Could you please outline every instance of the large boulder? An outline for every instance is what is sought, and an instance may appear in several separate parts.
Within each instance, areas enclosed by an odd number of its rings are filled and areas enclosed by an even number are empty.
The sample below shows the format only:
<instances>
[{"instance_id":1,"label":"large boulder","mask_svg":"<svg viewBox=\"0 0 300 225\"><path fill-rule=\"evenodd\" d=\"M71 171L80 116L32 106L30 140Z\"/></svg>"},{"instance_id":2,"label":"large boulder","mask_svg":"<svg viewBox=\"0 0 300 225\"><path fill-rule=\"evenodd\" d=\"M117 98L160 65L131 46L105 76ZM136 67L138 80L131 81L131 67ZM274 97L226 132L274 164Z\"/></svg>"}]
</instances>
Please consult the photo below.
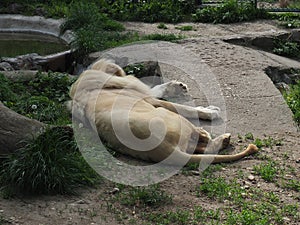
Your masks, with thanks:
<instances>
[{"instance_id":1,"label":"large boulder","mask_svg":"<svg viewBox=\"0 0 300 225\"><path fill-rule=\"evenodd\" d=\"M45 124L35 120L28 118L17 113L13 111L6 107L0 102L0 155L5 155L13 152L25 145L25 141L31 139L41 133L45 127Z\"/></svg>"}]
</instances>

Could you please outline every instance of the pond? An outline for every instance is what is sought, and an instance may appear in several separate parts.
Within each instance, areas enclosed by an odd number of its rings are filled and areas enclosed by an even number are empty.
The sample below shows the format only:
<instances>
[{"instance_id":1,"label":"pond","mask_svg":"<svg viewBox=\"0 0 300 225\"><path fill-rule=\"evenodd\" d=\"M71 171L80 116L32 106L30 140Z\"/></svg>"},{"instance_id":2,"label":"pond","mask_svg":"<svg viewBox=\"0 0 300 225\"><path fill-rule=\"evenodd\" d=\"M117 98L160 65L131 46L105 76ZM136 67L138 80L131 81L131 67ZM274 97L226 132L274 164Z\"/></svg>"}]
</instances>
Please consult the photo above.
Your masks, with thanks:
<instances>
[{"instance_id":1,"label":"pond","mask_svg":"<svg viewBox=\"0 0 300 225\"><path fill-rule=\"evenodd\" d=\"M36 53L42 56L48 55L56 53L65 51L69 49L67 43L60 39L49 35L43 35L24 33L0 33L0 57L13 57L26 54L32 53Z\"/></svg>"}]
</instances>

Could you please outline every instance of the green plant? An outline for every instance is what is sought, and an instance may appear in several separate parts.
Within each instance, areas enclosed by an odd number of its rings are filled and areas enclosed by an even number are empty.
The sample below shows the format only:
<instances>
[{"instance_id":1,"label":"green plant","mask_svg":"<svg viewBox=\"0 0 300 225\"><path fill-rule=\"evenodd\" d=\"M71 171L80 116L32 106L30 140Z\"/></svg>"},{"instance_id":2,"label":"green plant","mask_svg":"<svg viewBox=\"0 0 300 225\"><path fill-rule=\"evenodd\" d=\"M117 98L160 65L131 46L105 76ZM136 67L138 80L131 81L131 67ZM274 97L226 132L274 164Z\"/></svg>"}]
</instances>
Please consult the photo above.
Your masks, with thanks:
<instances>
[{"instance_id":1,"label":"green plant","mask_svg":"<svg viewBox=\"0 0 300 225\"><path fill-rule=\"evenodd\" d=\"M138 1L138 2L122 0L117 0L110 4L108 8L108 14L113 18L119 20L139 21L152 23L155 22L166 22L175 23L179 22L183 20L185 16L189 14L195 10L195 6L193 2L189 1L172 0L160 1Z\"/></svg>"},{"instance_id":2,"label":"green plant","mask_svg":"<svg viewBox=\"0 0 300 225\"><path fill-rule=\"evenodd\" d=\"M13 193L40 194L72 194L76 192L75 188L81 186L92 186L99 180L99 176L93 171L85 161L78 150L73 136L72 129L67 127L59 127L55 128L47 128L43 133L26 144L24 148L20 149L13 154L1 164L0 177L0 181L3 188Z\"/></svg>"},{"instance_id":3,"label":"green plant","mask_svg":"<svg viewBox=\"0 0 300 225\"><path fill-rule=\"evenodd\" d=\"M190 31L194 30L194 27L190 25L185 25L187 26L183 26L175 27L175 28L182 31Z\"/></svg>"},{"instance_id":4,"label":"green plant","mask_svg":"<svg viewBox=\"0 0 300 225\"><path fill-rule=\"evenodd\" d=\"M274 147L272 146L281 146L282 144L282 140L277 140L271 137L270 137L263 139L257 138L255 139L254 144L259 148L265 147L272 148Z\"/></svg>"},{"instance_id":5,"label":"green plant","mask_svg":"<svg viewBox=\"0 0 300 225\"><path fill-rule=\"evenodd\" d=\"M251 2L240 2L236 0L229 0L224 3L216 6L208 7L201 9L197 10L193 17L194 21L198 22L213 23L233 23L258 19L264 19L269 18L268 13L263 9L259 9L255 8Z\"/></svg>"},{"instance_id":6,"label":"green plant","mask_svg":"<svg viewBox=\"0 0 300 225\"><path fill-rule=\"evenodd\" d=\"M300 125L300 81L298 81L297 84L293 85L291 85L291 88L289 92L288 93L284 93L284 97L288 105L292 111L294 115L294 120L298 123L296 124Z\"/></svg>"},{"instance_id":7,"label":"green plant","mask_svg":"<svg viewBox=\"0 0 300 225\"><path fill-rule=\"evenodd\" d=\"M189 224L190 217L190 213L189 211L177 209L176 211L169 211L165 213L158 213L150 215L147 216L147 219L151 221L153 223L162 225L177 224L182 225Z\"/></svg>"},{"instance_id":8,"label":"green plant","mask_svg":"<svg viewBox=\"0 0 300 225\"><path fill-rule=\"evenodd\" d=\"M159 185L152 185L148 187L146 187L130 188L128 192L126 193L123 192L119 195L121 203L128 206L136 206L134 205L148 206L157 207L163 205L168 204L172 202L172 196L169 195L165 192L160 189Z\"/></svg>"},{"instance_id":9,"label":"green plant","mask_svg":"<svg viewBox=\"0 0 300 225\"><path fill-rule=\"evenodd\" d=\"M248 133L246 134L245 135L245 139L248 140L254 140L254 135L252 133Z\"/></svg>"},{"instance_id":10,"label":"green plant","mask_svg":"<svg viewBox=\"0 0 300 225\"><path fill-rule=\"evenodd\" d=\"M211 177L209 178L202 178L201 180L201 184L199 187L199 191L198 195L200 195L200 193L202 193L206 194L209 198L216 199L223 201L226 199L228 200L232 200L236 202L240 202L243 198L242 193L244 192L243 191L240 184L238 184L236 180L228 181L221 177L216 177L212 179Z\"/></svg>"},{"instance_id":11,"label":"green plant","mask_svg":"<svg viewBox=\"0 0 300 225\"><path fill-rule=\"evenodd\" d=\"M284 189L285 188L299 192L300 192L300 181L298 180L297 180L291 179L293 180L289 180L283 184Z\"/></svg>"},{"instance_id":12,"label":"green plant","mask_svg":"<svg viewBox=\"0 0 300 225\"><path fill-rule=\"evenodd\" d=\"M54 124L61 125L70 123L70 116L68 111L64 105L64 101L69 100L68 91L69 91L68 87L73 83L75 79L70 78L67 74L48 72L50 73L37 73L34 79L30 81L20 82L13 82L9 80L2 74L0 74L0 100L5 105L18 113L31 118L36 119L49 124Z\"/></svg>"},{"instance_id":13,"label":"green plant","mask_svg":"<svg viewBox=\"0 0 300 225\"><path fill-rule=\"evenodd\" d=\"M67 30L72 30L74 33L74 39L70 46L74 49L77 57L79 61L83 59L88 53L95 51L99 51L105 49L109 47L113 47L113 43L124 40L124 39L128 38L128 34L119 33L125 30L124 26L118 22L110 19L107 15L103 14L95 3L81 2L73 2L70 7L70 11L65 21L61 27L61 34Z\"/></svg>"},{"instance_id":14,"label":"green plant","mask_svg":"<svg viewBox=\"0 0 300 225\"><path fill-rule=\"evenodd\" d=\"M146 40L158 40L162 41L175 42L184 38L184 37L180 35L170 34L149 34L151 35L147 35L143 36L143 39Z\"/></svg>"},{"instance_id":15,"label":"green plant","mask_svg":"<svg viewBox=\"0 0 300 225\"><path fill-rule=\"evenodd\" d=\"M274 44L273 52L276 54L289 57L299 57L300 53L300 44L297 42L290 41L286 40L276 40L274 43Z\"/></svg>"},{"instance_id":16,"label":"green plant","mask_svg":"<svg viewBox=\"0 0 300 225\"><path fill-rule=\"evenodd\" d=\"M95 29L93 30L102 31L102 30L109 31L124 31L124 26L119 23L108 18L105 14L101 13L97 5L91 2L80 2L82 1L76 2L76 1L70 5L70 10L65 21L61 26L61 31L62 33L68 30L76 31L82 28L92 27Z\"/></svg>"},{"instance_id":17,"label":"green plant","mask_svg":"<svg viewBox=\"0 0 300 225\"><path fill-rule=\"evenodd\" d=\"M277 165L274 161L270 161L266 163L262 163L259 165L254 166L254 168L253 168L256 173L257 174L261 176L264 180L269 182L273 182L278 174L279 174L280 170Z\"/></svg>"},{"instance_id":18,"label":"green plant","mask_svg":"<svg viewBox=\"0 0 300 225\"><path fill-rule=\"evenodd\" d=\"M167 24L161 23L157 26L157 28L162 29L167 29L169 28L165 25Z\"/></svg>"}]
</instances>

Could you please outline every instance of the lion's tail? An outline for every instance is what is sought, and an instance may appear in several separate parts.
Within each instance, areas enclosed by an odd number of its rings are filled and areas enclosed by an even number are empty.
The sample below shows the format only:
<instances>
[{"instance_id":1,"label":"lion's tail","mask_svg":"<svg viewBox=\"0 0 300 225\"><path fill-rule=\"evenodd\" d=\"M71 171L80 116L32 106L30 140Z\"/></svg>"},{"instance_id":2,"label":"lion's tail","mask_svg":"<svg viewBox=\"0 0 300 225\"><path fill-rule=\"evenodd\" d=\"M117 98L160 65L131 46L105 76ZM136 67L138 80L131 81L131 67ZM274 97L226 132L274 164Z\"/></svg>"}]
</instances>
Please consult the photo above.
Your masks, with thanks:
<instances>
[{"instance_id":1,"label":"lion's tail","mask_svg":"<svg viewBox=\"0 0 300 225\"><path fill-rule=\"evenodd\" d=\"M202 162L215 164L213 163L222 163L236 161L244 157L258 152L258 147L252 144L249 144L247 148L243 151L239 153L231 155L223 155L203 154L193 154L193 155L180 151L176 151L176 152L173 157L172 157L176 164L178 163L178 164L182 163L182 159L183 160L187 161L187 163L198 163Z\"/></svg>"}]
</instances>

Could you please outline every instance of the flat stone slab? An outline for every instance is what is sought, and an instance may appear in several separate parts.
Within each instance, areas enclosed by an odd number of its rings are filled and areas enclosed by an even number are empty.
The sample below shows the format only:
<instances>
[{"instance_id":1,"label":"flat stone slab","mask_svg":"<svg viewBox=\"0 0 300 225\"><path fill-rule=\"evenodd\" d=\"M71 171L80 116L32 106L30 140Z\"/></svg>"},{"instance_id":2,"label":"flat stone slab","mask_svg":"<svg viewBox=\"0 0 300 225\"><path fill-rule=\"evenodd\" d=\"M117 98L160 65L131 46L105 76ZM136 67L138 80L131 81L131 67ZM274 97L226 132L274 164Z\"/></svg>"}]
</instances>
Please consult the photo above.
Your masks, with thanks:
<instances>
[{"instance_id":1,"label":"flat stone slab","mask_svg":"<svg viewBox=\"0 0 300 225\"><path fill-rule=\"evenodd\" d=\"M32 33L53 36L59 38L63 40L69 44L72 40L73 37L71 32L69 31L68 31L61 35L60 32L60 27L63 22L63 19L58 20L49 18L46 18L38 16L26 16L20 15L2 14L4 15L0 15L0 32L11 32Z\"/></svg>"},{"instance_id":2,"label":"flat stone slab","mask_svg":"<svg viewBox=\"0 0 300 225\"><path fill-rule=\"evenodd\" d=\"M250 132L257 136L279 132L297 132L292 113L286 104L282 96L264 71L269 66L300 67L300 63L296 61L291 60L268 53L240 46L233 45L225 42L217 38L208 38L204 37L184 40L179 44L165 42L153 42L130 45L112 49L112 50L100 53L93 53L92 58L104 57L113 59L122 66L129 64L152 60L160 63L162 72L165 80L175 79L186 83L189 87L191 93L194 99L194 103L189 102L186 104L205 105L214 105L220 107L222 111L222 120L211 123L200 121L200 126L203 126L211 132L215 134L230 132L235 135L240 134L244 134Z\"/></svg>"}]
</instances>

